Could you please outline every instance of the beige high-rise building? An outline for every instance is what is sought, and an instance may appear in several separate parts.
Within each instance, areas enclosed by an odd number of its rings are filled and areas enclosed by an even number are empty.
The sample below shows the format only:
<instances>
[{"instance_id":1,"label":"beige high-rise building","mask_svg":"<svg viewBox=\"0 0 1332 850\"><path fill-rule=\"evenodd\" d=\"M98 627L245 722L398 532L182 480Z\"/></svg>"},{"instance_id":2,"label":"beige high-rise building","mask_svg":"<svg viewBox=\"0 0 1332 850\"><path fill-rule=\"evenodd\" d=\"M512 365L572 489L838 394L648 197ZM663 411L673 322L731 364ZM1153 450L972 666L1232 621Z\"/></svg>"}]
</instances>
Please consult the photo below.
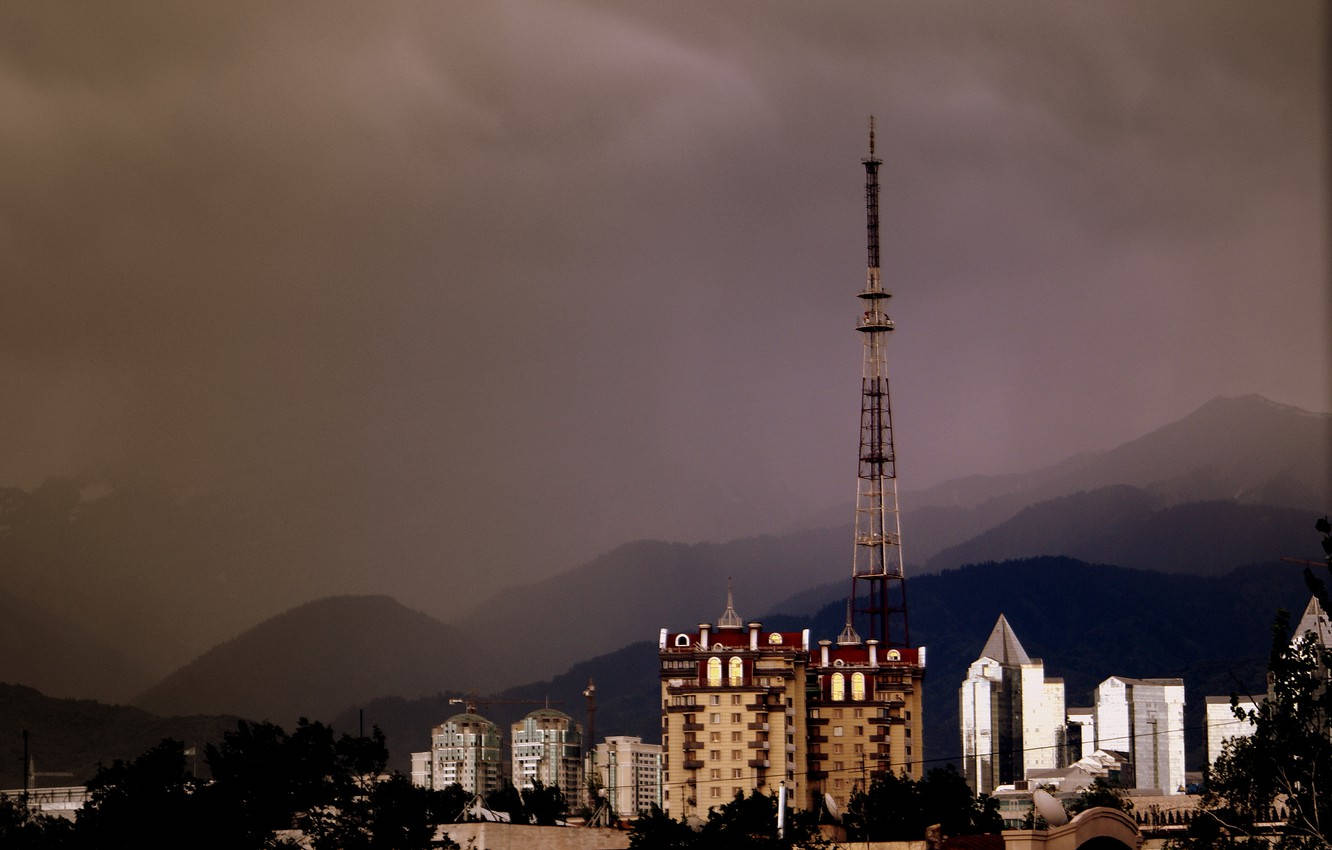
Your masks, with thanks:
<instances>
[{"instance_id":1,"label":"beige high-rise building","mask_svg":"<svg viewBox=\"0 0 1332 850\"><path fill-rule=\"evenodd\" d=\"M598 781L617 816L627 818L647 814L653 805L662 806L661 772L662 750L660 745L641 742L641 738L634 736L613 736L596 745L594 762Z\"/></svg>"},{"instance_id":2,"label":"beige high-rise building","mask_svg":"<svg viewBox=\"0 0 1332 850\"><path fill-rule=\"evenodd\" d=\"M715 627L703 622L696 631L675 633L662 629L659 642L662 713L662 808L675 819L693 815L705 817L708 809L731 801L737 793L776 794L784 784L793 806L803 806L807 796L806 767L806 672L809 649L809 632L764 632L759 622L743 623L737 615L729 591L726 609Z\"/></svg>"},{"instance_id":3,"label":"beige high-rise building","mask_svg":"<svg viewBox=\"0 0 1332 850\"><path fill-rule=\"evenodd\" d=\"M862 642L849 621L836 643L821 639L809 662L808 755L811 802L827 793L843 811L855 789L866 789L876 773L890 773L919 779L923 776L922 687L925 665L925 648L884 650L874 638Z\"/></svg>"}]
</instances>

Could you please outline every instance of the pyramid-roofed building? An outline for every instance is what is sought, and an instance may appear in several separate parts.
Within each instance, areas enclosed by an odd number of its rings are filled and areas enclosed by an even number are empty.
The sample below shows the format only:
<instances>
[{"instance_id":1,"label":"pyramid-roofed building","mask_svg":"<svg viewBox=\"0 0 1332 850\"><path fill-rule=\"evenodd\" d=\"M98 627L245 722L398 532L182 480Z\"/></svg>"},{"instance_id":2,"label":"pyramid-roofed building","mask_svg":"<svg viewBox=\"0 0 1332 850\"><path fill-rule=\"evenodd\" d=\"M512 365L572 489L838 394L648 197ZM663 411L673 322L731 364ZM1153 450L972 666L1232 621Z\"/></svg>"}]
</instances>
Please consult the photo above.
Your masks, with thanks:
<instances>
[{"instance_id":1,"label":"pyramid-roofed building","mask_svg":"<svg viewBox=\"0 0 1332 850\"><path fill-rule=\"evenodd\" d=\"M1332 648L1332 622L1315 596L1311 596L1305 610L1296 626L1294 633L1294 639L1302 638L1307 632L1313 632L1323 647Z\"/></svg>"},{"instance_id":2,"label":"pyramid-roofed building","mask_svg":"<svg viewBox=\"0 0 1332 850\"><path fill-rule=\"evenodd\" d=\"M981 658L991 658L1003 665L1016 666L1032 662L1028 655L1003 614L1001 612L980 654Z\"/></svg>"},{"instance_id":3,"label":"pyramid-roofed building","mask_svg":"<svg viewBox=\"0 0 1332 850\"><path fill-rule=\"evenodd\" d=\"M996 788L1026 778L1030 771L1060 768L1067 764L1064 680L1046 678L1042 661L1030 657L1005 617L1001 612L976 661L971 664L959 692L964 775L976 793L988 793Z\"/></svg>"}]
</instances>

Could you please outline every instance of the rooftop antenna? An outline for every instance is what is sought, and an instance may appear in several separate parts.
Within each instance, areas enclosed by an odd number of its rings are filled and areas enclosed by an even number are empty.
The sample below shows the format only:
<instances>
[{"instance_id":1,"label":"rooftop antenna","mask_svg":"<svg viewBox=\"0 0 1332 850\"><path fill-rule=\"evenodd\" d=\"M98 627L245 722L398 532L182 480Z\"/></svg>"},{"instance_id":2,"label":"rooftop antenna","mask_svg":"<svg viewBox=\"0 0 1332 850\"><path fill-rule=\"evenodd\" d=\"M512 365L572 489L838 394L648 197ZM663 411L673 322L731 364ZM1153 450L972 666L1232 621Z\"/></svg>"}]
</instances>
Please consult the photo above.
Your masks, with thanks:
<instances>
[{"instance_id":1,"label":"rooftop antenna","mask_svg":"<svg viewBox=\"0 0 1332 850\"><path fill-rule=\"evenodd\" d=\"M852 609L869 616L869 635L879 640L885 648L908 647L909 637L901 541L896 469L886 352L887 336L895 328L884 307L891 294L883 288L880 267L878 170L883 161L877 157L874 116L869 117L869 154L863 161L866 177L867 274L865 288L858 294L864 308L856 328L864 337L859 455L851 595Z\"/></svg>"}]
</instances>

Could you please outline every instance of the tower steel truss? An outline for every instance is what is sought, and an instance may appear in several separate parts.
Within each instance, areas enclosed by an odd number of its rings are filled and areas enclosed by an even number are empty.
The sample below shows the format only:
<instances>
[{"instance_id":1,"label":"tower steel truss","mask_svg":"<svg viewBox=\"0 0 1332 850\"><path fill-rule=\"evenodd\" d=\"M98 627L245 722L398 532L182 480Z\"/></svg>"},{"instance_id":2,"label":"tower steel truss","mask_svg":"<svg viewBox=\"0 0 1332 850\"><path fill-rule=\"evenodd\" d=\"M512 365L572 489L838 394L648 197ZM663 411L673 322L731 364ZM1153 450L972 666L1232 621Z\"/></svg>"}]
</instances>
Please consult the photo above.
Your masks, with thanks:
<instances>
[{"instance_id":1,"label":"tower steel truss","mask_svg":"<svg viewBox=\"0 0 1332 850\"><path fill-rule=\"evenodd\" d=\"M865 166L868 262L865 289L858 293L863 309L856 328L864 338L857 494L851 595L854 610L869 617L868 635L878 639L883 647L905 647L910 644L902 554L895 457L885 342L894 326L886 311L886 301L892 295L882 287L880 268L878 170L883 161L875 156L875 127L870 118L869 156L861 161Z\"/></svg>"}]
</instances>

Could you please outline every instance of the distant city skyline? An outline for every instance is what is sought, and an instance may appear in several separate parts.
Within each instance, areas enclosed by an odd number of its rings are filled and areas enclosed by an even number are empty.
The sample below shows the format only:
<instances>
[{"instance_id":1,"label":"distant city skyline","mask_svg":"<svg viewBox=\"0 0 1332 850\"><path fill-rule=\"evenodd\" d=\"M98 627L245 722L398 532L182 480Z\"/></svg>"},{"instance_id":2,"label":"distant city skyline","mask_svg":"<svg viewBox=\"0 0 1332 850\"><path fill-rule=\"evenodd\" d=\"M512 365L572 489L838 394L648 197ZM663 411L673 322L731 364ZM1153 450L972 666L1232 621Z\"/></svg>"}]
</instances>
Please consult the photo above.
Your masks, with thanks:
<instances>
[{"instance_id":1,"label":"distant city skyline","mask_svg":"<svg viewBox=\"0 0 1332 850\"><path fill-rule=\"evenodd\" d=\"M884 284L894 292L889 360L903 493L961 475L1023 470L1132 439L1221 395L1257 394L1314 411L1330 410L1325 8L1312 2L982 6L961 2L877 5L506 3L417 5L15 7L0 13L0 180L9 203L0 215L0 387L11 413L0 424L0 485L33 486L50 475L78 475L245 506L223 526L267 556L346 592L380 590L408 599L443 582L518 583L546 576L632 539L717 540L796 527L853 501L859 357L856 292L863 284L861 168L867 116L880 120Z\"/></svg>"}]
</instances>

